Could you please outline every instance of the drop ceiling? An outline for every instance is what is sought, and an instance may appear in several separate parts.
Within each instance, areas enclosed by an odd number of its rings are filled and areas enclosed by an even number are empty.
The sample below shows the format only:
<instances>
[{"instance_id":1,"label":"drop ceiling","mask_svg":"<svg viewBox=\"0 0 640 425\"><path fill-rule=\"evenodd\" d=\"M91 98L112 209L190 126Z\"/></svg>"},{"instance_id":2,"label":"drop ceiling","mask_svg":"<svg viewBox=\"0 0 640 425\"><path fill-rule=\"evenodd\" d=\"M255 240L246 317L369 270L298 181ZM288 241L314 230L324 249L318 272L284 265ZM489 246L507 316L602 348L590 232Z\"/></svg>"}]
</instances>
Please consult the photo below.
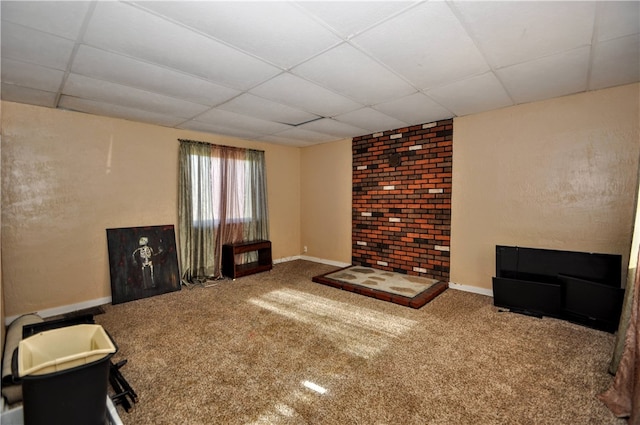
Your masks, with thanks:
<instances>
[{"instance_id":1,"label":"drop ceiling","mask_svg":"<svg viewBox=\"0 0 640 425\"><path fill-rule=\"evenodd\" d=\"M1 0L1 95L3 100L88 113L279 144L304 146L520 104L640 81L640 2L589 2L327 1L241 1L41 2Z\"/></svg>"}]
</instances>

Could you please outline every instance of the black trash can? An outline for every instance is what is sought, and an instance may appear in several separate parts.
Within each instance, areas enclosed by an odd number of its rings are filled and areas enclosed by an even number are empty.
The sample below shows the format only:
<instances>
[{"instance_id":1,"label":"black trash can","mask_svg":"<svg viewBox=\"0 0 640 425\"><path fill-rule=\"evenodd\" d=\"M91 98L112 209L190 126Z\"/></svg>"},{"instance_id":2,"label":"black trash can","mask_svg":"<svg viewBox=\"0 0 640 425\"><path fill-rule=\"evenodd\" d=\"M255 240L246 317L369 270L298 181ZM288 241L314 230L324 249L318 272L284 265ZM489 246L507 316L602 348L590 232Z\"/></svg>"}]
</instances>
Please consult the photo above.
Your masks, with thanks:
<instances>
[{"instance_id":1,"label":"black trash can","mask_svg":"<svg viewBox=\"0 0 640 425\"><path fill-rule=\"evenodd\" d=\"M82 324L42 332L21 341L18 347L18 374L22 379L24 421L25 425L49 425L54 424L77 425L105 425L107 418L107 395L110 365L110 359L117 350L115 343L100 325Z\"/></svg>"}]
</instances>

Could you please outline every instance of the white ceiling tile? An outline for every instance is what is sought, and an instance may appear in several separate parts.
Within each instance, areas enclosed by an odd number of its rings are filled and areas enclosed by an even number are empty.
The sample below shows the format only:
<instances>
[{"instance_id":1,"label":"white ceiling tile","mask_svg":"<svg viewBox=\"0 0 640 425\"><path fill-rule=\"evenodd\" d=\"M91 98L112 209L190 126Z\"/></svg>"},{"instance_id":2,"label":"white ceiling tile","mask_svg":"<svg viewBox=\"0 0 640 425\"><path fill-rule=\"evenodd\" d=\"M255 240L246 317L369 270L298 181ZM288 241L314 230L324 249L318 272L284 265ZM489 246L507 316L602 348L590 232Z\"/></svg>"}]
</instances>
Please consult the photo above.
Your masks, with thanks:
<instances>
[{"instance_id":1,"label":"white ceiling tile","mask_svg":"<svg viewBox=\"0 0 640 425\"><path fill-rule=\"evenodd\" d=\"M280 137L293 140L297 140L305 142L316 143L328 142L329 141L336 140L336 136L334 136L296 127L280 132L276 133L272 136Z\"/></svg>"},{"instance_id":2,"label":"white ceiling tile","mask_svg":"<svg viewBox=\"0 0 640 425\"><path fill-rule=\"evenodd\" d=\"M204 105L215 106L238 95L240 91L215 84L203 79L166 68L88 46L81 45L76 55L72 67L74 73L105 80L177 98Z\"/></svg>"},{"instance_id":3,"label":"white ceiling tile","mask_svg":"<svg viewBox=\"0 0 640 425\"><path fill-rule=\"evenodd\" d=\"M98 2L84 38L87 44L118 52L205 78L224 86L245 90L279 73L279 69L203 35L127 4L116 2Z\"/></svg>"},{"instance_id":4,"label":"white ceiling tile","mask_svg":"<svg viewBox=\"0 0 640 425\"><path fill-rule=\"evenodd\" d=\"M352 99L368 105L374 104L404 96L416 91L414 88L380 64L348 44L343 44L293 69L293 73L313 81L333 91L343 94Z\"/></svg>"},{"instance_id":5,"label":"white ceiling tile","mask_svg":"<svg viewBox=\"0 0 640 425\"><path fill-rule=\"evenodd\" d=\"M213 109L197 117L198 121L221 126L246 130L251 132L271 134L289 129L291 126L266 120L258 119L252 117L218 109Z\"/></svg>"},{"instance_id":6,"label":"white ceiling tile","mask_svg":"<svg viewBox=\"0 0 640 425\"><path fill-rule=\"evenodd\" d=\"M499 1L300 1L213 2L0 1L2 100L52 107L59 105L74 110L294 146L306 146L332 139L361 135L528 102L640 81L640 2L604 1Z\"/></svg>"},{"instance_id":7,"label":"white ceiling tile","mask_svg":"<svg viewBox=\"0 0 640 425\"><path fill-rule=\"evenodd\" d=\"M326 134L333 136L342 138L349 137L354 137L360 135L366 134L367 130L344 123L328 118L325 118L300 125L298 128L300 128Z\"/></svg>"},{"instance_id":8,"label":"white ceiling tile","mask_svg":"<svg viewBox=\"0 0 640 425\"><path fill-rule=\"evenodd\" d=\"M509 97L502 85L492 72L489 72L484 74L432 89L425 93L431 97L439 103L458 116L462 116L513 105L513 101Z\"/></svg>"},{"instance_id":9,"label":"white ceiling tile","mask_svg":"<svg viewBox=\"0 0 640 425\"><path fill-rule=\"evenodd\" d=\"M492 2L488 1L475 2L463 1L455 1L452 6L458 10L463 22L482 50L493 67L503 67L591 44L594 23L596 2L583 2L577 1L561 2L551 1L547 2L533 1Z\"/></svg>"},{"instance_id":10,"label":"white ceiling tile","mask_svg":"<svg viewBox=\"0 0 640 425\"><path fill-rule=\"evenodd\" d=\"M30 104L47 107L56 107L56 93L18 86L10 84L2 83L1 85L1 93L0 97L3 101L7 101Z\"/></svg>"},{"instance_id":11,"label":"white ceiling tile","mask_svg":"<svg viewBox=\"0 0 640 425\"><path fill-rule=\"evenodd\" d=\"M3 1L0 3L2 20L18 24L52 34L71 39L75 39L78 35L86 14L89 8L90 2L82 1Z\"/></svg>"},{"instance_id":12,"label":"white ceiling tile","mask_svg":"<svg viewBox=\"0 0 640 425\"><path fill-rule=\"evenodd\" d=\"M362 109L339 115L335 119L341 122L357 127L365 129L369 132L381 131L399 128L407 126L408 123L393 118L371 108L362 108Z\"/></svg>"},{"instance_id":13,"label":"white ceiling tile","mask_svg":"<svg viewBox=\"0 0 640 425\"><path fill-rule=\"evenodd\" d=\"M594 47L593 60L589 86L590 89L597 89L636 82L640 79L640 35L636 34L631 36L619 38L599 43Z\"/></svg>"},{"instance_id":14,"label":"white ceiling tile","mask_svg":"<svg viewBox=\"0 0 640 425\"><path fill-rule=\"evenodd\" d=\"M260 133L247 130L248 129L227 127L223 125L206 123L204 122L191 120L179 125L178 128L203 132L212 133L247 139L254 139L260 136Z\"/></svg>"},{"instance_id":15,"label":"white ceiling tile","mask_svg":"<svg viewBox=\"0 0 640 425\"><path fill-rule=\"evenodd\" d=\"M289 68L339 43L340 39L293 4L287 2L261 1L241 1L239 2L139 2L140 6L176 20L282 67Z\"/></svg>"},{"instance_id":16,"label":"white ceiling tile","mask_svg":"<svg viewBox=\"0 0 640 425\"><path fill-rule=\"evenodd\" d=\"M1 76L3 82L7 83L55 93L58 91L63 80L64 72L59 70L54 69L17 61L6 59L2 59Z\"/></svg>"},{"instance_id":17,"label":"white ceiling tile","mask_svg":"<svg viewBox=\"0 0 640 425\"><path fill-rule=\"evenodd\" d=\"M471 39L445 2L430 2L411 9L388 21L354 38L352 42L406 78L414 85L421 89L428 88L487 71L489 67Z\"/></svg>"},{"instance_id":18,"label":"white ceiling tile","mask_svg":"<svg viewBox=\"0 0 640 425\"><path fill-rule=\"evenodd\" d=\"M63 89L63 94L71 96L93 100L168 115L189 118L206 111L209 107L189 102L110 82L95 79L70 73Z\"/></svg>"},{"instance_id":19,"label":"white ceiling tile","mask_svg":"<svg viewBox=\"0 0 640 425\"><path fill-rule=\"evenodd\" d=\"M610 40L616 38L640 33L640 2L636 1L604 1L598 3L596 26L596 35L598 41Z\"/></svg>"},{"instance_id":20,"label":"white ceiling tile","mask_svg":"<svg viewBox=\"0 0 640 425\"><path fill-rule=\"evenodd\" d=\"M3 22L1 29L1 52L3 58L8 58L65 71L74 46L74 42L55 36L7 22Z\"/></svg>"},{"instance_id":21,"label":"white ceiling tile","mask_svg":"<svg viewBox=\"0 0 640 425\"><path fill-rule=\"evenodd\" d=\"M416 2L394 1L299 1L299 5L308 10L318 17L344 38L349 38L371 26L393 15L415 3Z\"/></svg>"},{"instance_id":22,"label":"white ceiling tile","mask_svg":"<svg viewBox=\"0 0 640 425\"><path fill-rule=\"evenodd\" d=\"M315 143L279 136L270 135L268 136L263 136L255 139L262 142L278 144L287 146L300 147L310 146L315 144Z\"/></svg>"},{"instance_id":23,"label":"white ceiling tile","mask_svg":"<svg viewBox=\"0 0 640 425\"><path fill-rule=\"evenodd\" d=\"M61 96L59 107L65 109L92 114L99 115L151 123L163 126L173 127L184 121L184 118L171 116L142 110L120 105L115 105L107 103L67 96Z\"/></svg>"},{"instance_id":24,"label":"white ceiling tile","mask_svg":"<svg viewBox=\"0 0 640 425\"><path fill-rule=\"evenodd\" d=\"M412 95L392 101L383 103L373 106L374 109L408 124L413 125L421 124L447 118L451 118L454 114L421 93L417 93Z\"/></svg>"},{"instance_id":25,"label":"white ceiling tile","mask_svg":"<svg viewBox=\"0 0 640 425\"><path fill-rule=\"evenodd\" d=\"M259 118L291 125L297 125L312 120L319 119L317 115L312 114L250 94L243 94L218 107L218 109L234 112Z\"/></svg>"},{"instance_id":26,"label":"white ceiling tile","mask_svg":"<svg viewBox=\"0 0 640 425\"><path fill-rule=\"evenodd\" d=\"M308 81L289 73L283 73L264 83L256 87L250 91L251 93L299 108L321 116L328 117L361 108L363 105Z\"/></svg>"},{"instance_id":27,"label":"white ceiling tile","mask_svg":"<svg viewBox=\"0 0 640 425\"><path fill-rule=\"evenodd\" d=\"M516 103L530 102L575 93L586 90L587 86L587 73L590 48L585 47L571 51L500 69L496 71L507 90Z\"/></svg>"}]
</instances>

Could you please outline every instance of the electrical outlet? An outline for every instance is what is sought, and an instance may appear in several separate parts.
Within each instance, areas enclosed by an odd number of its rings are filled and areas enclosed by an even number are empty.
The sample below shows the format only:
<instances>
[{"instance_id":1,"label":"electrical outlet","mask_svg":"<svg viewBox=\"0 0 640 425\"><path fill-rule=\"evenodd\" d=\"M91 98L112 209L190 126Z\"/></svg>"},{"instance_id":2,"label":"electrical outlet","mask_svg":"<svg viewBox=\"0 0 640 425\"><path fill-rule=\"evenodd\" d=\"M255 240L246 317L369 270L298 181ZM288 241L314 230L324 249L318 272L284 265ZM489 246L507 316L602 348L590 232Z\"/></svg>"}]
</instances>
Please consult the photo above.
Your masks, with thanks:
<instances>
[{"instance_id":1,"label":"electrical outlet","mask_svg":"<svg viewBox=\"0 0 640 425\"><path fill-rule=\"evenodd\" d=\"M303 249L303 253L307 253L307 246L304 246Z\"/></svg>"}]
</instances>

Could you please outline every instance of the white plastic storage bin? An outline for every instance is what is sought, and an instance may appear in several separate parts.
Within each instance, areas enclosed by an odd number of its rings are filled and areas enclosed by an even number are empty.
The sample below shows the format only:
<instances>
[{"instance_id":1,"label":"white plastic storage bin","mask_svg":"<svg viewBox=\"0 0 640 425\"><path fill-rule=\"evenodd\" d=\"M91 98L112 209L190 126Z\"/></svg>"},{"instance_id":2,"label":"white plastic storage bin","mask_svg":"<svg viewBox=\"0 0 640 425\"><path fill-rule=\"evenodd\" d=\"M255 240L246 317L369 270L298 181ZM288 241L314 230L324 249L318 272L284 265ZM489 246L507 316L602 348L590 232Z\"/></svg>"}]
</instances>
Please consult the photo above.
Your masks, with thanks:
<instances>
[{"instance_id":1,"label":"white plastic storage bin","mask_svg":"<svg viewBox=\"0 0 640 425\"><path fill-rule=\"evenodd\" d=\"M18 348L18 376L22 378L24 417L25 424L30 425L61 424L70 425L104 425L107 415L105 399L107 395L111 357L118 349L101 325L82 324L45 331L20 341Z\"/></svg>"}]
</instances>

